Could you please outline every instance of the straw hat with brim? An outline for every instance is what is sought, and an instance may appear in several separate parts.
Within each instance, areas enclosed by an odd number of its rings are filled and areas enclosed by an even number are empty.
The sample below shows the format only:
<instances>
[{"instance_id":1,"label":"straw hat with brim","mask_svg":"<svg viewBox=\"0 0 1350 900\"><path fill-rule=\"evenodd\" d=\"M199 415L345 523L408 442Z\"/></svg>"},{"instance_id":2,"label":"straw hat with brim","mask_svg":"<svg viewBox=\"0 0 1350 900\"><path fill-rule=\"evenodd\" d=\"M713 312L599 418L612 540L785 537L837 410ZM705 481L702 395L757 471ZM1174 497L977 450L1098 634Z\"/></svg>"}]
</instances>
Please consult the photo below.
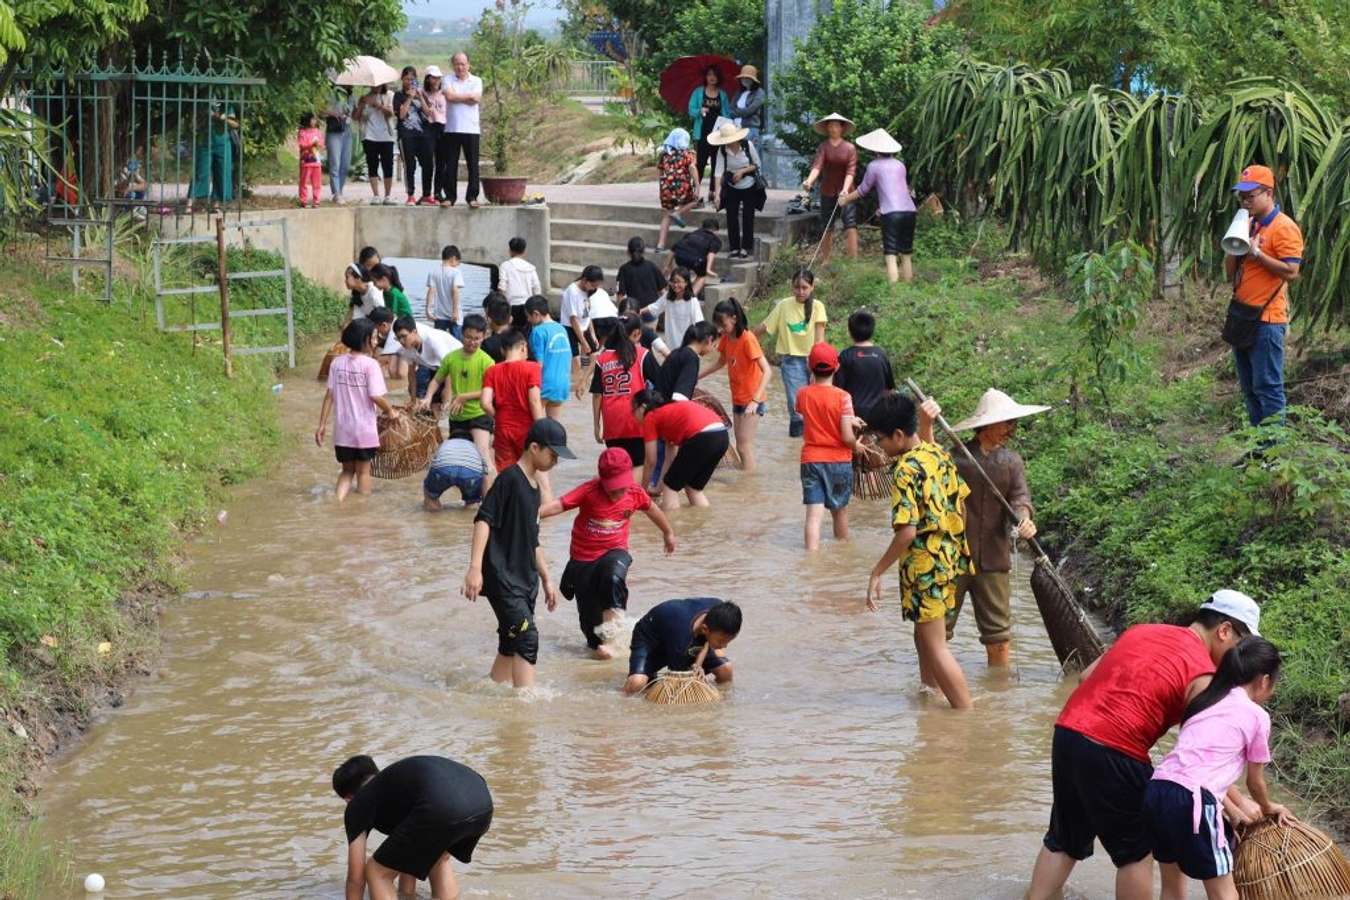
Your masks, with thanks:
<instances>
[{"instance_id":1,"label":"straw hat with brim","mask_svg":"<svg viewBox=\"0 0 1350 900\"><path fill-rule=\"evenodd\" d=\"M832 113L814 122L813 128L818 134L827 135L827 123L834 121L842 123L844 127L844 135L851 133L855 126L853 122L845 117L837 113Z\"/></svg>"},{"instance_id":2,"label":"straw hat with brim","mask_svg":"<svg viewBox=\"0 0 1350 900\"><path fill-rule=\"evenodd\" d=\"M1042 405L1025 405L1017 403L1006 393L991 388L983 394L973 415L955 424L952 428L957 431L969 430L1016 419L1047 411L1051 407Z\"/></svg>"},{"instance_id":3,"label":"straw hat with brim","mask_svg":"<svg viewBox=\"0 0 1350 900\"><path fill-rule=\"evenodd\" d=\"M761 84L758 76L758 71L756 67L752 65L743 65L737 77L737 80L746 79L753 81L757 85Z\"/></svg>"},{"instance_id":4,"label":"straw hat with brim","mask_svg":"<svg viewBox=\"0 0 1350 900\"><path fill-rule=\"evenodd\" d=\"M733 122L726 122L706 138L709 145L720 146L744 140L749 135L749 129L745 127L737 127Z\"/></svg>"},{"instance_id":5,"label":"straw hat with brim","mask_svg":"<svg viewBox=\"0 0 1350 900\"><path fill-rule=\"evenodd\" d=\"M880 128L857 138L855 142L857 146L872 153L893 155L901 152L903 146L893 138L883 129Z\"/></svg>"}]
</instances>

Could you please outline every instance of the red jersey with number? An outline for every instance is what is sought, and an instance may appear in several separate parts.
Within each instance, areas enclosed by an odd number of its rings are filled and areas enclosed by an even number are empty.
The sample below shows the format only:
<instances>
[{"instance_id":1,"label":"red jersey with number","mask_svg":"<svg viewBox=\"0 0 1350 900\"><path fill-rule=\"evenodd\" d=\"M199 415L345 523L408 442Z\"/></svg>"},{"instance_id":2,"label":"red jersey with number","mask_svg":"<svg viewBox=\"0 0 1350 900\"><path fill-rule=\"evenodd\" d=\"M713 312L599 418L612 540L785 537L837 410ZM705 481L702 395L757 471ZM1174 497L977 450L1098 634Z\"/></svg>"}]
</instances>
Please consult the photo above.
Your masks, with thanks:
<instances>
[{"instance_id":1,"label":"red jersey with number","mask_svg":"<svg viewBox=\"0 0 1350 900\"><path fill-rule=\"evenodd\" d=\"M631 398L645 387L642 374L645 357L648 352L645 348L637 345L635 361L631 367L624 368L616 350L610 349L604 351L596 357L597 375L600 385L602 432L606 440L641 438L642 430L633 413Z\"/></svg>"},{"instance_id":2,"label":"red jersey with number","mask_svg":"<svg viewBox=\"0 0 1350 900\"><path fill-rule=\"evenodd\" d=\"M634 483L627 488L617 500L612 500L598 479L593 479L562 495L560 502L565 510L579 509L571 534L570 558L580 562L590 562L598 559L611 550L628 548L631 518L635 512L647 510L651 507L651 500L646 491Z\"/></svg>"},{"instance_id":3,"label":"red jersey with number","mask_svg":"<svg viewBox=\"0 0 1350 900\"><path fill-rule=\"evenodd\" d=\"M1142 762L1150 762L1149 750L1170 728L1179 723L1186 705L1187 688L1196 678L1216 672L1205 642L1188 627L1148 624L1129 627L1098 661L1094 669L1072 694L1055 723Z\"/></svg>"},{"instance_id":4,"label":"red jersey with number","mask_svg":"<svg viewBox=\"0 0 1350 900\"><path fill-rule=\"evenodd\" d=\"M646 414L642 423L642 436L645 441L661 440L678 446L704 430L712 430L712 426L724 427L720 417L703 405L692 401L674 401Z\"/></svg>"}]
</instances>

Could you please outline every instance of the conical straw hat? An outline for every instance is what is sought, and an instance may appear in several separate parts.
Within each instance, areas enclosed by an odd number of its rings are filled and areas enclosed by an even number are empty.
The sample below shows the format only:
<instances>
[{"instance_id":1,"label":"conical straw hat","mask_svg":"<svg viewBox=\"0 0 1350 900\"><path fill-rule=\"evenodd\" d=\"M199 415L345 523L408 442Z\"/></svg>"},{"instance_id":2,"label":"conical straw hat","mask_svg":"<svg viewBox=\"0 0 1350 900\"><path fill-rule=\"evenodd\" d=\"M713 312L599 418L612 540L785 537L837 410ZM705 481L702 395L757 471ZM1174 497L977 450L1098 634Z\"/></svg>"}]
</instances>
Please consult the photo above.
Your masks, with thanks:
<instances>
[{"instance_id":1,"label":"conical straw hat","mask_svg":"<svg viewBox=\"0 0 1350 900\"><path fill-rule=\"evenodd\" d=\"M827 135L826 126L827 122L836 121L843 123L843 134L846 135L852 132L855 126L853 122L840 114L832 113L816 121L813 125L813 129L820 135Z\"/></svg>"},{"instance_id":2,"label":"conical straw hat","mask_svg":"<svg viewBox=\"0 0 1350 900\"><path fill-rule=\"evenodd\" d=\"M884 129L878 128L856 139L855 143L861 148L873 153L894 155L900 153L902 149L902 145L889 135Z\"/></svg>"},{"instance_id":3,"label":"conical straw hat","mask_svg":"<svg viewBox=\"0 0 1350 900\"><path fill-rule=\"evenodd\" d=\"M958 431L968 430L1020 418L1049 410L1050 406L1038 405L1025 405L1017 403L1005 392L990 388L982 396L973 415L953 425L953 430Z\"/></svg>"}]
</instances>

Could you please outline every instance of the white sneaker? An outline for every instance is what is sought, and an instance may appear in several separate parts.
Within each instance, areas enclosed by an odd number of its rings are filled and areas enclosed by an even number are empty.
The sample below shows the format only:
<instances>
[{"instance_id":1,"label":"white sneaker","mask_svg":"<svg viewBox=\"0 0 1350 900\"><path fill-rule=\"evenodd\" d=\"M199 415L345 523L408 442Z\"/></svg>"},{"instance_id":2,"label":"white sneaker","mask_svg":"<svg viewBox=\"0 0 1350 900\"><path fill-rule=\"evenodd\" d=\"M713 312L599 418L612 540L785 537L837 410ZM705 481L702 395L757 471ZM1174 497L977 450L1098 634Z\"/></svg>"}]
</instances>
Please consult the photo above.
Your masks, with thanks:
<instances>
[{"instance_id":1,"label":"white sneaker","mask_svg":"<svg viewBox=\"0 0 1350 900\"><path fill-rule=\"evenodd\" d=\"M396 201L391 197L384 197L383 205L398 205Z\"/></svg>"},{"instance_id":2,"label":"white sneaker","mask_svg":"<svg viewBox=\"0 0 1350 900\"><path fill-rule=\"evenodd\" d=\"M337 195L332 198L333 205L337 206L341 206L345 205L344 201L341 195Z\"/></svg>"},{"instance_id":3,"label":"white sneaker","mask_svg":"<svg viewBox=\"0 0 1350 900\"><path fill-rule=\"evenodd\" d=\"M376 206L383 205L383 201L381 197L377 196L373 196L368 202L368 205Z\"/></svg>"}]
</instances>

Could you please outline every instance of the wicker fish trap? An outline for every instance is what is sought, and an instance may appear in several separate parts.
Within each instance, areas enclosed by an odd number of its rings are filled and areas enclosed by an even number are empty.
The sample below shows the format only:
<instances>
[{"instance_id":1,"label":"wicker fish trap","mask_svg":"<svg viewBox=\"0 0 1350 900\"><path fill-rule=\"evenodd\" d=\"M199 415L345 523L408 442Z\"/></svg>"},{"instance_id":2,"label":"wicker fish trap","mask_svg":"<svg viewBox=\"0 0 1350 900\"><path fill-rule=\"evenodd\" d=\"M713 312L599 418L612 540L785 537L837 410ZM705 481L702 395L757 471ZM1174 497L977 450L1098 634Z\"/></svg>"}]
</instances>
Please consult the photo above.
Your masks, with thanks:
<instances>
[{"instance_id":1,"label":"wicker fish trap","mask_svg":"<svg viewBox=\"0 0 1350 900\"><path fill-rule=\"evenodd\" d=\"M325 354L318 371L317 380L320 382L326 382L328 378L330 368L333 361L339 356L350 352L349 348L340 341L337 341Z\"/></svg>"},{"instance_id":2,"label":"wicker fish trap","mask_svg":"<svg viewBox=\"0 0 1350 900\"><path fill-rule=\"evenodd\" d=\"M722 698L720 692L705 680L701 672L689 671L674 672L667 670L660 672L644 691L644 697L651 702L668 705L696 705L720 702Z\"/></svg>"},{"instance_id":3,"label":"wicker fish trap","mask_svg":"<svg viewBox=\"0 0 1350 900\"><path fill-rule=\"evenodd\" d=\"M1350 896L1350 865L1335 843L1326 835L1301 822L1281 825L1271 818L1239 830L1240 839L1234 858L1234 881L1242 900L1282 900L1286 898L1337 897Z\"/></svg>"},{"instance_id":4,"label":"wicker fish trap","mask_svg":"<svg viewBox=\"0 0 1350 900\"><path fill-rule=\"evenodd\" d=\"M734 430L732 420L721 401L715 396L700 388L696 388L691 398L692 401L701 405L718 415L728 432L729 437L734 437ZM719 467L739 467L741 463L741 458L734 442L729 442L728 449L719 463Z\"/></svg>"},{"instance_id":5,"label":"wicker fish trap","mask_svg":"<svg viewBox=\"0 0 1350 900\"><path fill-rule=\"evenodd\" d=\"M401 416L392 419L384 415L379 416L377 422L380 439L380 446L372 462L372 473L375 477L385 479L400 479L424 470L434 456L442 440L442 434L435 418L430 415L418 414L405 410Z\"/></svg>"},{"instance_id":6,"label":"wicker fish trap","mask_svg":"<svg viewBox=\"0 0 1350 900\"><path fill-rule=\"evenodd\" d=\"M890 500L893 481L892 473L894 463L880 447L875 432L864 432L853 455L853 495L858 498L868 500Z\"/></svg>"},{"instance_id":7,"label":"wicker fish trap","mask_svg":"<svg viewBox=\"0 0 1350 900\"><path fill-rule=\"evenodd\" d=\"M1055 652L1062 666L1069 670L1080 670L1086 667L1104 652L1105 645L1092 622L1045 557L1037 560L1031 578L1031 586L1043 621Z\"/></svg>"}]
</instances>

